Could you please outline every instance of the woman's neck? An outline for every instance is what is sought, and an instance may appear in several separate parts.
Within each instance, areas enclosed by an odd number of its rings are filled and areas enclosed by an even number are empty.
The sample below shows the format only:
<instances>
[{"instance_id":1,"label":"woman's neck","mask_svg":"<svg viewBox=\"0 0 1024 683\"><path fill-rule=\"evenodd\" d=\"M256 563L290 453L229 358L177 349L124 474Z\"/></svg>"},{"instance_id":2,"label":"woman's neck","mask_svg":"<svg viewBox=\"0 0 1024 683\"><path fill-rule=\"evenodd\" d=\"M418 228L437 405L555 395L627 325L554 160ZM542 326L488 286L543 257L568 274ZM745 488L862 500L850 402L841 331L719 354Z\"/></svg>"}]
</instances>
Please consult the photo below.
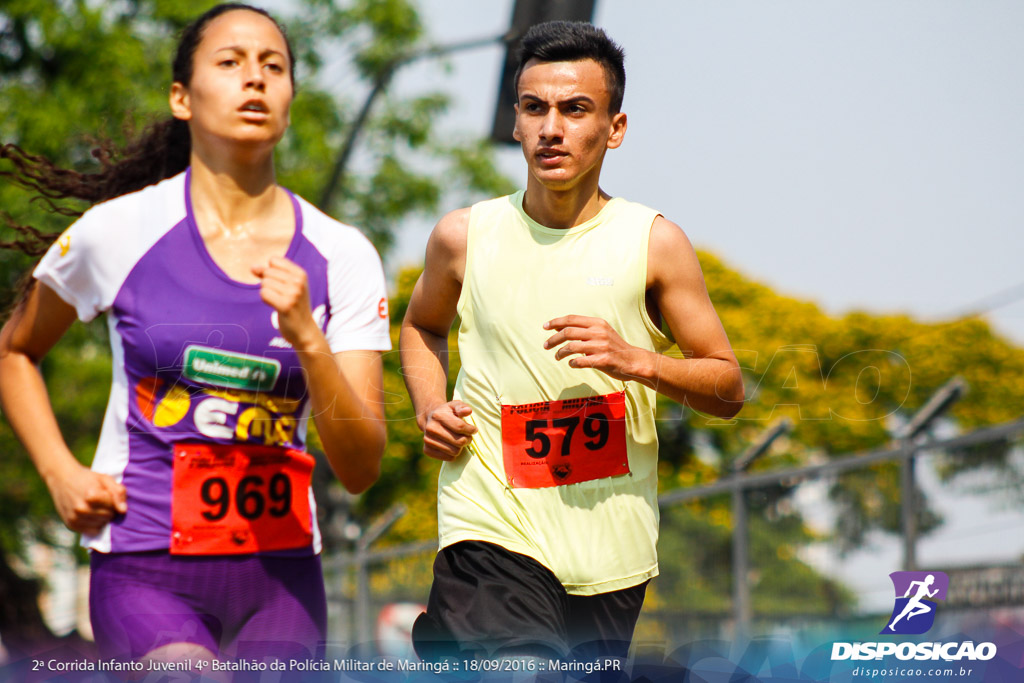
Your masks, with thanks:
<instances>
[{"instance_id":1,"label":"woman's neck","mask_svg":"<svg viewBox=\"0 0 1024 683\"><path fill-rule=\"evenodd\" d=\"M274 207L281 199L275 176L272 156L268 156L261 162L227 159L222 156L211 157L193 150L191 157L190 194L194 213L200 218L199 223L209 230L231 234L242 231L247 231L260 222L259 218L273 213Z\"/></svg>"}]
</instances>

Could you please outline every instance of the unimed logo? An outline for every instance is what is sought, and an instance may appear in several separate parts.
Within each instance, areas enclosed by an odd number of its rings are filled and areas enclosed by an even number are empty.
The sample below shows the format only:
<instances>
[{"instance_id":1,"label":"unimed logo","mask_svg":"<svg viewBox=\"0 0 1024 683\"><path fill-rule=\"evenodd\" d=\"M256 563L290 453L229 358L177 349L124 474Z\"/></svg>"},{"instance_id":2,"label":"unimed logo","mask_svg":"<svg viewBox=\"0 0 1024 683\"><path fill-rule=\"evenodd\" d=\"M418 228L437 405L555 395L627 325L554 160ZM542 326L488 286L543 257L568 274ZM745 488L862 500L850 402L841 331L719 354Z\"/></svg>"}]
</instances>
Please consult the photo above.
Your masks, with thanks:
<instances>
[{"instance_id":1,"label":"unimed logo","mask_svg":"<svg viewBox=\"0 0 1024 683\"><path fill-rule=\"evenodd\" d=\"M897 571L889 575L895 589L895 601L892 614L886 626L879 633L883 635L897 634L908 635L917 635L926 633L934 623L938 601L946 598L949 582L948 576L944 572L932 571L913 572L909 571Z\"/></svg>"}]
</instances>

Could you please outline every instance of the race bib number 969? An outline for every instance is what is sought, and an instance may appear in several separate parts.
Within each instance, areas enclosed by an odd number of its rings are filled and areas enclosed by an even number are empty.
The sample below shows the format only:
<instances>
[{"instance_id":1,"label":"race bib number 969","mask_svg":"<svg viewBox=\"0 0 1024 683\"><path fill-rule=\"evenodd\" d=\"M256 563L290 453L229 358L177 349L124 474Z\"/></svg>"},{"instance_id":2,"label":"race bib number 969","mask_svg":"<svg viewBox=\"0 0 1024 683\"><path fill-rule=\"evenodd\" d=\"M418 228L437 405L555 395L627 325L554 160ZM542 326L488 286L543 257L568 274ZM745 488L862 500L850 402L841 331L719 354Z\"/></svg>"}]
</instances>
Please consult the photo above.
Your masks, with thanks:
<instances>
[{"instance_id":1,"label":"race bib number 969","mask_svg":"<svg viewBox=\"0 0 1024 683\"><path fill-rule=\"evenodd\" d=\"M250 445L183 443L174 446L171 553L195 555L236 554L303 548L312 543L312 524L308 493L314 461L312 456L299 450Z\"/></svg>"},{"instance_id":2,"label":"race bib number 969","mask_svg":"<svg viewBox=\"0 0 1024 683\"><path fill-rule=\"evenodd\" d=\"M540 488L570 484L629 473L625 432L625 391L613 394L583 398L515 405L502 405L502 428L503 458L508 484L514 488Z\"/></svg>"}]
</instances>

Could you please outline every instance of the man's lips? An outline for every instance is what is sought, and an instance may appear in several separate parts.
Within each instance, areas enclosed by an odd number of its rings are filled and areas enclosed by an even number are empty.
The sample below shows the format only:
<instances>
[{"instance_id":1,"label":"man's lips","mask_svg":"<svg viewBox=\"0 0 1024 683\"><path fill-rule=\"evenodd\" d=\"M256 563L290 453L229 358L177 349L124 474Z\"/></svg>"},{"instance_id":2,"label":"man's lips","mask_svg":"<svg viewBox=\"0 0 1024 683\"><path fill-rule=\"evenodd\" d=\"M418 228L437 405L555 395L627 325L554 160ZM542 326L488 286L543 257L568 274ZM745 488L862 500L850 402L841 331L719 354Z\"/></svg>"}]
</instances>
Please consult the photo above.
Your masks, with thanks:
<instances>
[{"instance_id":1,"label":"man's lips","mask_svg":"<svg viewBox=\"0 0 1024 683\"><path fill-rule=\"evenodd\" d=\"M547 165L556 165L568 156L566 153L558 150L550 149L543 149L536 152L536 156L541 163Z\"/></svg>"}]
</instances>

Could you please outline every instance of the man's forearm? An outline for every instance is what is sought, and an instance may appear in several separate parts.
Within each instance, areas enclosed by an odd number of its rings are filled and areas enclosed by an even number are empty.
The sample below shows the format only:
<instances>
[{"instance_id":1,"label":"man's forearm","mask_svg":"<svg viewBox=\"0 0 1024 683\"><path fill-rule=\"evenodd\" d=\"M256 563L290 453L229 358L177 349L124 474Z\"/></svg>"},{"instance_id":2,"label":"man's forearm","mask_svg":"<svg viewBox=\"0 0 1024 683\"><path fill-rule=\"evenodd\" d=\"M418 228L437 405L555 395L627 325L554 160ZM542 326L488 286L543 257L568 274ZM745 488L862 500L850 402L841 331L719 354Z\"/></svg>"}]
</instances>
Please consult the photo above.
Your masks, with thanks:
<instances>
[{"instance_id":1,"label":"man's forearm","mask_svg":"<svg viewBox=\"0 0 1024 683\"><path fill-rule=\"evenodd\" d=\"M653 352L645 352L635 371L635 379L662 394L697 411L728 419L736 415L743 405L744 393L740 368L731 361L717 358L674 358Z\"/></svg>"},{"instance_id":2,"label":"man's forearm","mask_svg":"<svg viewBox=\"0 0 1024 683\"><path fill-rule=\"evenodd\" d=\"M441 336L410 323L403 323L399 344L403 376L408 391L417 417L417 424L423 429L427 414L435 407L447 401L448 353L448 343L447 336Z\"/></svg>"}]
</instances>

